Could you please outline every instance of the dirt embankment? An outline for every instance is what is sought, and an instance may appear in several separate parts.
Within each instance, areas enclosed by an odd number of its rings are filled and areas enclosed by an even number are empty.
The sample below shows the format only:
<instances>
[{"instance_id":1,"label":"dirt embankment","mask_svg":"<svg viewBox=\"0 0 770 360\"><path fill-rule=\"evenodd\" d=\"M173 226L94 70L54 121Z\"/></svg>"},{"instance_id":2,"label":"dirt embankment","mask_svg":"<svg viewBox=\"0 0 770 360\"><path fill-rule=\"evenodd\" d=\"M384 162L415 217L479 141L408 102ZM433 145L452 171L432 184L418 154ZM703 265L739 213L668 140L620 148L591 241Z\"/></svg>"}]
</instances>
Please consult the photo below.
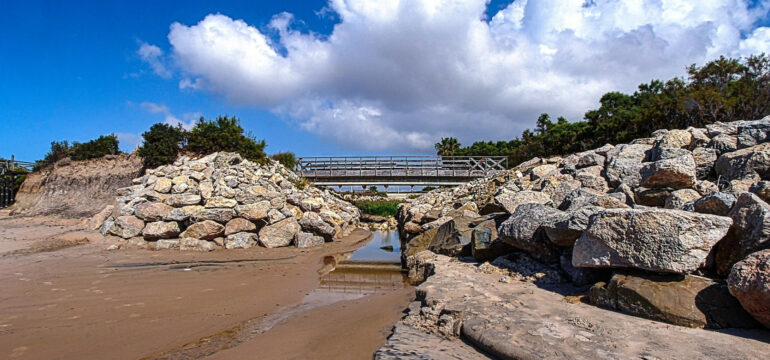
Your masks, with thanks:
<instances>
[{"instance_id":1,"label":"dirt embankment","mask_svg":"<svg viewBox=\"0 0 770 360\"><path fill-rule=\"evenodd\" d=\"M97 159L82 161L70 161L66 159L57 163L52 167L28 175L16 195L16 202L11 208L11 215L35 216L48 215L66 218L87 218L97 213L114 202L116 189L130 185L133 178L138 177L142 170L142 162L139 156L124 154L116 156L107 156Z\"/></svg>"}]
</instances>

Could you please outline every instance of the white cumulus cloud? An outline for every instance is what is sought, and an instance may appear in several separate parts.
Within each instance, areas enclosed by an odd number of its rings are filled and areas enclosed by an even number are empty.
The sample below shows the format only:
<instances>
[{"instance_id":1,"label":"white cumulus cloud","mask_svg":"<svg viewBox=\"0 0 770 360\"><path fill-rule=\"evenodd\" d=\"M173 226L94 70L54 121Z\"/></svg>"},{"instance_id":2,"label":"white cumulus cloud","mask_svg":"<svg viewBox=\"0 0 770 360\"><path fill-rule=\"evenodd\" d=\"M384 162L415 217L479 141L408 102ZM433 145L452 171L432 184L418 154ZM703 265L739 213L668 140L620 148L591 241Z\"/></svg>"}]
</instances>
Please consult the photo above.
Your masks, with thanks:
<instances>
[{"instance_id":1,"label":"white cumulus cloud","mask_svg":"<svg viewBox=\"0 0 770 360\"><path fill-rule=\"evenodd\" d=\"M142 109L151 114L161 114L164 118L164 123L173 126L182 125L183 129L191 130L195 123L203 114L196 112L191 112L185 113L180 116L173 114L167 105L151 102L143 102L139 104Z\"/></svg>"},{"instance_id":2,"label":"white cumulus cloud","mask_svg":"<svg viewBox=\"0 0 770 360\"><path fill-rule=\"evenodd\" d=\"M163 51L158 46L140 42L137 54L140 58L140 59L148 64L155 74L163 78L171 78L172 72L167 67L164 62Z\"/></svg>"},{"instance_id":3,"label":"white cumulus cloud","mask_svg":"<svg viewBox=\"0 0 770 360\"><path fill-rule=\"evenodd\" d=\"M299 127L353 149L426 150L441 136L458 136L464 143L484 139L510 139L532 124L541 111L579 121L585 111L596 106L601 95L611 90L633 91L639 83L683 75L686 65L705 62L721 55L741 56L770 50L770 29L755 24L768 15L769 0L751 4L742 0L518 0L486 20L486 0L331 0L323 12L334 12L339 20L331 34L322 36L293 29L293 15L286 13L276 14L265 29L222 15L213 13L195 25L172 24L168 37L176 64L185 74L179 88L208 91L219 94L234 102L269 109L297 123ZM148 60L162 56L159 48L145 50Z\"/></svg>"}]
</instances>

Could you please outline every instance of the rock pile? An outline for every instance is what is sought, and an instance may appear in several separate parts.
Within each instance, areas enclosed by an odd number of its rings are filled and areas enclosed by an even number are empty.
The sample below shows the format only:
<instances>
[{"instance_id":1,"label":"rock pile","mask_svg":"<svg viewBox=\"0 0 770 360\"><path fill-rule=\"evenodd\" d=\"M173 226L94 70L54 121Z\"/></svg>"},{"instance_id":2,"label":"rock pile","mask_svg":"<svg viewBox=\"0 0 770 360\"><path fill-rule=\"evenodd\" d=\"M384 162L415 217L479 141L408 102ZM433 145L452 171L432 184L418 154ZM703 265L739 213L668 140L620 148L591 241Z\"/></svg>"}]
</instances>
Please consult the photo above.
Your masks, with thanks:
<instances>
[{"instance_id":1,"label":"rock pile","mask_svg":"<svg viewBox=\"0 0 770 360\"><path fill-rule=\"evenodd\" d=\"M590 294L592 303L653 319L690 327L751 327L759 324L744 313L738 303L755 319L767 326L770 300L770 257L761 251L770 247L770 116L761 120L711 124L703 128L655 131L650 138L638 139L628 144L610 145L576 154L533 159L492 177L477 180L459 187L435 190L400 206L397 217L402 238L408 243L403 250L404 264L415 263L408 258L426 249L447 256L473 257L482 263L513 252L522 253L556 270L576 285L595 284Z\"/></svg>"},{"instance_id":2,"label":"rock pile","mask_svg":"<svg viewBox=\"0 0 770 360\"><path fill-rule=\"evenodd\" d=\"M133 186L118 189L115 205L107 208L100 215L106 219L101 227L102 233L129 239L140 237L153 243L156 249L178 248L182 250L209 251L221 246L228 249L247 248L258 245L270 248L285 246L310 247L345 236L358 225L359 209L326 191L310 186L296 187L302 183L297 176L276 162L264 166L243 159L237 154L221 152L200 158L180 157L175 163L146 171L145 175L133 180Z\"/></svg>"}]
</instances>

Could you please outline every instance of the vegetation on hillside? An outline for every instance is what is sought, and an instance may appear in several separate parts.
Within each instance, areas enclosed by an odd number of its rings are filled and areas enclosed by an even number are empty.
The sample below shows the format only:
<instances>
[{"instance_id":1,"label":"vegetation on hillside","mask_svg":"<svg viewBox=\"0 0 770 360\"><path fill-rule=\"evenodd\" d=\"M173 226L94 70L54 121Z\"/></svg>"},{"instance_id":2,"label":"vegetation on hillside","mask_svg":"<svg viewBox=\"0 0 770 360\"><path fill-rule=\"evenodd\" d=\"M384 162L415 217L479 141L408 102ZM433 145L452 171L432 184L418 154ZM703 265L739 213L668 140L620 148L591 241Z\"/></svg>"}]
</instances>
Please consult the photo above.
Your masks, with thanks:
<instances>
[{"instance_id":1,"label":"vegetation on hillside","mask_svg":"<svg viewBox=\"0 0 770 360\"><path fill-rule=\"evenodd\" d=\"M375 201L353 201L354 205L358 207L363 213L372 215L383 216L396 216L398 209L398 205L404 201L396 200L377 200Z\"/></svg>"},{"instance_id":2,"label":"vegetation on hillside","mask_svg":"<svg viewBox=\"0 0 770 360\"><path fill-rule=\"evenodd\" d=\"M189 132L179 126L174 127L167 124L159 123L152 126L149 131L142 134L144 140L139 149L139 155L143 157L146 167L155 167L166 164L172 163L180 152L186 152L203 155L221 151L238 153L245 158L258 163L265 163L267 159L264 150L266 144L264 140L257 140L249 133L245 133L237 117L220 116L216 120L208 121L201 117Z\"/></svg>"},{"instance_id":3,"label":"vegetation on hillside","mask_svg":"<svg viewBox=\"0 0 770 360\"><path fill-rule=\"evenodd\" d=\"M469 146L451 150L457 140L453 138L445 138L435 145L438 155L480 156L508 156L508 166L514 166L533 157L565 154L597 148L607 143L617 144L648 136L655 130L676 128L699 127L718 121L724 122L762 118L770 113L770 59L764 54L741 59L721 57L701 67L693 65L687 68L687 78L676 78L666 81L654 80L649 83L639 85L638 90L632 94L610 92L601 97L600 108L586 112L584 121L569 122L561 116L554 121L545 113L538 117L534 131L527 129L520 136L509 141L485 142L476 142Z\"/></svg>"},{"instance_id":4,"label":"vegetation on hillside","mask_svg":"<svg viewBox=\"0 0 770 360\"><path fill-rule=\"evenodd\" d=\"M297 161L295 154L292 152L281 152L271 155L272 159L277 161L289 170L293 170L296 165Z\"/></svg>"},{"instance_id":5,"label":"vegetation on hillside","mask_svg":"<svg viewBox=\"0 0 770 360\"><path fill-rule=\"evenodd\" d=\"M115 134L99 136L99 138L88 141L84 143L74 142L70 145L69 141L55 141L51 142L51 147L49 151L42 160L38 160L35 165L35 171L51 165L58 161L68 157L74 160L85 160L97 158L107 155L115 155L120 154L119 146L119 142Z\"/></svg>"}]
</instances>

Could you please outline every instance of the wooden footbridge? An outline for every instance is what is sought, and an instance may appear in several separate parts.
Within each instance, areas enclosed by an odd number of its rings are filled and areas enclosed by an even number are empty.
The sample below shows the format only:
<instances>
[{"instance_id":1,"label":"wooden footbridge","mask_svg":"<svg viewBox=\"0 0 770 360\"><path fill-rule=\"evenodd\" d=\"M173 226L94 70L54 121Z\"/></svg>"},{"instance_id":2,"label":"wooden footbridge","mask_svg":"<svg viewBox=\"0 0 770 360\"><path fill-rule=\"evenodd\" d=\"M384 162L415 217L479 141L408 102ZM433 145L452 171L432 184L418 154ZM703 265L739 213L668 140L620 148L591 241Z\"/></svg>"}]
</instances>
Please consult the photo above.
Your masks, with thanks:
<instances>
[{"instance_id":1,"label":"wooden footbridge","mask_svg":"<svg viewBox=\"0 0 770 360\"><path fill-rule=\"evenodd\" d=\"M16 161L12 155L11 160L4 159L0 159L0 208L7 207L13 203L15 198L15 184L19 181L19 177L28 173L34 167L34 163L22 161Z\"/></svg>"},{"instance_id":2,"label":"wooden footbridge","mask_svg":"<svg viewBox=\"0 0 770 360\"><path fill-rule=\"evenodd\" d=\"M359 156L355 157L345 156L343 157L303 157L299 158L295 169L298 175L308 179L316 185L342 188L348 186L352 189L357 186L367 188L371 186L393 187L409 186L412 190L416 186L451 186L463 184L477 178L497 174L507 167L507 157L429 156Z\"/></svg>"}]
</instances>

